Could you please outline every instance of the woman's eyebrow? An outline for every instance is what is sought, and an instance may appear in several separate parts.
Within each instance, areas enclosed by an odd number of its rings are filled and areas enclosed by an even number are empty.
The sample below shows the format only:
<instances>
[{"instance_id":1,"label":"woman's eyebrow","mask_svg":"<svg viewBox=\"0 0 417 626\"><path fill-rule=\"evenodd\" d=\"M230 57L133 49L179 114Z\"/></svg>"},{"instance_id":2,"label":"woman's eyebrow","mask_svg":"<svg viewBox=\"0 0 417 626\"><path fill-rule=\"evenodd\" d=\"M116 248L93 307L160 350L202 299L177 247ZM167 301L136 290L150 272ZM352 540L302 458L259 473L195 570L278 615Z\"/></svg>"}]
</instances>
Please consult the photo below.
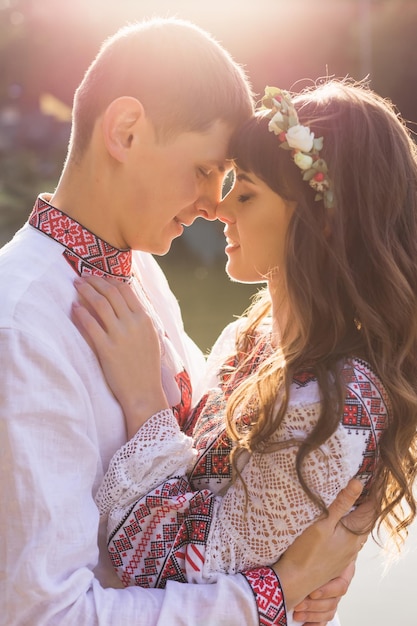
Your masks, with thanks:
<instances>
[{"instance_id":1,"label":"woman's eyebrow","mask_svg":"<svg viewBox=\"0 0 417 626\"><path fill-rule=\"evenodd\" d=\"M236 180L240 182L247 182L251 184L255 184L255 183L246 173L242 172L237 172L236 175Z\"/></svg>"}]
</instances>

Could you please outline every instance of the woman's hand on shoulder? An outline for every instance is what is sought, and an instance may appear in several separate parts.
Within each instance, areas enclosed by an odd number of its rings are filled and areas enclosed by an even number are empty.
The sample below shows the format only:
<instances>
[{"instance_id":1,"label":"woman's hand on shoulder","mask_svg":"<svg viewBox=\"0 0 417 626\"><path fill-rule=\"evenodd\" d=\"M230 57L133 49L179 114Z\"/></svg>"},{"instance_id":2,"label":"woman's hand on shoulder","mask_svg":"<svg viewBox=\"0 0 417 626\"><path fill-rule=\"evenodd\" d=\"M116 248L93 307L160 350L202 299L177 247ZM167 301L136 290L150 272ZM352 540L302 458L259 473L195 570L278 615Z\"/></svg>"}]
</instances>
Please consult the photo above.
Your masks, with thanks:
<instances>
[{"instance_id":1,"label":"woman's hand on shoulder","mask_svg":"<svg viewBox=\"0 0 417 626\"><path fill-rule=\"evenodd\" d=\"M152 415L168 406L161 382L161 351L159 337L149 313L144 308L130 285L116 280L92 276L75 279L75 286L79 295L79 301L73 302L73 320L97 355L109 386L122 407L126 418L129 437L133 436L140 426Z\"/></svg>"}]
</instances>

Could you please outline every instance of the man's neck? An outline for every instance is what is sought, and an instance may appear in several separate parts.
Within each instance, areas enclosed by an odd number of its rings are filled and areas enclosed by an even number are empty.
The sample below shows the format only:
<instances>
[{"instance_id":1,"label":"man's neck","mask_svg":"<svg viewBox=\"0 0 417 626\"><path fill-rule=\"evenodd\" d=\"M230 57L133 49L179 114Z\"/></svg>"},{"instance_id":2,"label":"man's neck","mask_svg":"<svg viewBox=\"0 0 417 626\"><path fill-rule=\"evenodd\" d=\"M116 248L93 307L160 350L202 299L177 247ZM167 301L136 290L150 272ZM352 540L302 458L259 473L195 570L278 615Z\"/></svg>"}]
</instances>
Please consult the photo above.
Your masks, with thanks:
<instances>
[{"instance_id":1,"label":"man's neck","mask_svg":"<svg viewBox=\"0 0 417 626\"><path fill-rule=\"evenodd\" d=\"M84 159L81 163L73 165L70 159L65 166L56 189L48 201L55 207L79 223L98 237L118 249L123 249L127 247L119 233L118 225L114 219L114 209L116 205L107 186L103 183L107 176L104 170L101 176L97 175L98 167L91 166L91 159Z\"/></svg>"}]
</instances>

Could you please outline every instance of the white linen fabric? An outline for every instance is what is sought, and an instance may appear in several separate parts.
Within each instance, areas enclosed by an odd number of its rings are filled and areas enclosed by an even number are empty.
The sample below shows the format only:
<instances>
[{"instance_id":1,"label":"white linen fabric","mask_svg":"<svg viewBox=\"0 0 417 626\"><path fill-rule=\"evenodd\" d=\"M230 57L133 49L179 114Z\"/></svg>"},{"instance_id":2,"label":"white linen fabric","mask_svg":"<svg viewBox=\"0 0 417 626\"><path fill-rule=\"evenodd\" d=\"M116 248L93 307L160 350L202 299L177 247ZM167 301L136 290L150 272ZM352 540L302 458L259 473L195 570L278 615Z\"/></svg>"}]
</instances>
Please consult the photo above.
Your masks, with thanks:
<instances>
[{"instance_id":1,"label":"white linen fabric","mask_svg":"<svg viewBox=\"0 0 417 626\"><path fill-rule=\"evenodd\" d=\"M258 624L258 615L252 590L242 575L224 577L219 585L192 586L170 583L165 590L133 588L122 589L107 556L104 518L100 521L94 497L113 455L126 441L125 425L121 409L106 384L95 355L71 321L71 305L77 295L73 285L74 271L64 257L62 245L26 224L0 252L0 464L1 486L0 527L0 594L2 601L0 624L6 626L116 626L137 624L151 626L201 625L204 614L204 625L239 626L243 624ZM182 357L187 360L191 376L194 363L201 369L203 358L182 331L178 305L151 255L135 255L136 271L145 287L152 283L152 300Z\"/></svg>"},{"instance_id":2,"label":"white linen fabric","mask_svg":"<svg viewBox=\"0 0 417 626\"><path fill-rule=\"evenodd\" d=\"M192 401L193 407L203 394L203 386L205 379L206 360L202 352L185 332L178 302L171 291L167 280L159 265L150 254L138 251L133 251L133 264L136 275L140 277L141 282L148 296L162 323L163 327L175 348L186 370L190 374L193 390Z\"/></svg>"}]
</instances>

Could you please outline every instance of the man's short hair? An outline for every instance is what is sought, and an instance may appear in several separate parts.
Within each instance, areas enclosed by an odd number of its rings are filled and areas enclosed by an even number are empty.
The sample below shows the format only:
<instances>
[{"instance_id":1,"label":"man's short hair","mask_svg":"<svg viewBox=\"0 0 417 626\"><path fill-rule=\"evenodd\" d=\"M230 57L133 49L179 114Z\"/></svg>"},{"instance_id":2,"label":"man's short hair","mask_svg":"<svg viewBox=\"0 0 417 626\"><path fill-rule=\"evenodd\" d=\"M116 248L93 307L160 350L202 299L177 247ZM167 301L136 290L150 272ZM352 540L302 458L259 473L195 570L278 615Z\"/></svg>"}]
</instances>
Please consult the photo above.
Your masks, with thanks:
<instances>
[{"instance_id":1,"label":"man's short hair","mask_svg":"<svg viewBox=\"0 0 417 626\"><path fill-rule=\"evenodd\" d=\"M154 125L158 138L162 139L187 131L204 131L216 120L221 120L235 127L252 114L253 100L250 84L243 70L214 38L196 25L174 18L155 18L123 27L104 42L98 54L88 69L75 94L73 112L72 152L81 156L89 143L96 120L113 100L123 96L131 96L141 101L147 115Z\"/></svg>"}]
</instances>

